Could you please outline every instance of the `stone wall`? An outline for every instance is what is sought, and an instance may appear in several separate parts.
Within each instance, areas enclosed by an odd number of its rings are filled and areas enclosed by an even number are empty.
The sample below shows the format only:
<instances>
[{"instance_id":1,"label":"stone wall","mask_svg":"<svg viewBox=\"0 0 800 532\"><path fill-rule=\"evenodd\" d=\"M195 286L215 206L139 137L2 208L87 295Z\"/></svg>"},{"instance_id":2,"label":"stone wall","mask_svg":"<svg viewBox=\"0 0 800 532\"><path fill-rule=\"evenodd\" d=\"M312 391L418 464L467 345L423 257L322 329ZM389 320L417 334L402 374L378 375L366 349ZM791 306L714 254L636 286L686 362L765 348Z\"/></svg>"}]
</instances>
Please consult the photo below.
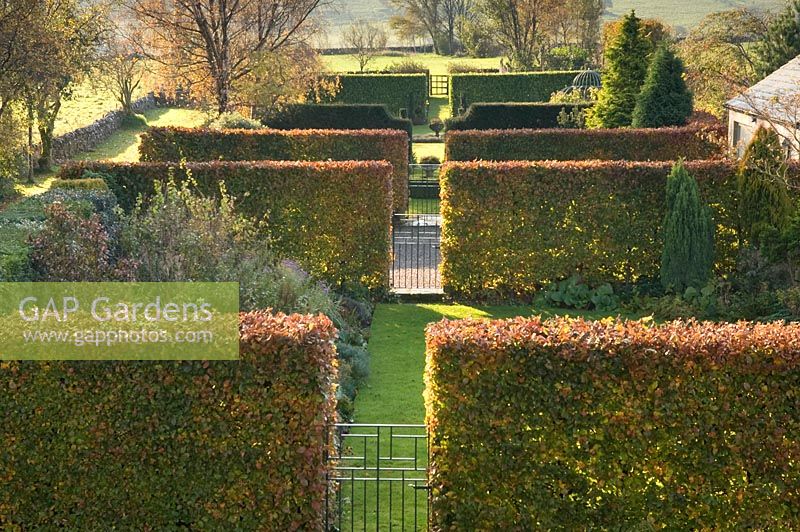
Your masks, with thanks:
<instances>
[{"instance_id":1,"label":"stone wall","mask_svg":"<svg viewBox=\"0 0 800 532\"><path fill-rule=\"evenodd\" d=\"M68 133L54 138L52 147L54 160L58 162L71 159L79 153L93 150L101 143L106 140L121 127L125 115L121 110L113 111L91 124ZM140 112L156 107L155 96L151 93L133 102L133 111Z\"/></svg>"}]
</instances>

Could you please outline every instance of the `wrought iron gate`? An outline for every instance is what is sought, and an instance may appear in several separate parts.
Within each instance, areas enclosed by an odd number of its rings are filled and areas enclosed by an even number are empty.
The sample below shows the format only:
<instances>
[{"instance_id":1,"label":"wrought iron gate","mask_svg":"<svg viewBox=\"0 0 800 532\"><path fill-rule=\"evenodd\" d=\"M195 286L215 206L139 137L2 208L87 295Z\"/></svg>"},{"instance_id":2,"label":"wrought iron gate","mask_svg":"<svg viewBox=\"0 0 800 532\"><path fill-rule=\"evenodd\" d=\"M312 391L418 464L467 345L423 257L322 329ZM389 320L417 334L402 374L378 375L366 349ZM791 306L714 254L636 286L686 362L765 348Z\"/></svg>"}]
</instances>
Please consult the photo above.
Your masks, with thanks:
<instances>
[{"instance_id":1,"label":"wrought iron gate","mask_svg":"<svg viewBox=\"0 0 800 532\"><path fill-rule=\"evenodd\" d=\"M439 165L412 165L409 183L409 208L407 212L394 214L392 228L393 260L390 278L392 289L395 293L435 293L441 291L441 279L439 269L441 261L440 245L441 237L441 218L439 210Z\"/></svg>"},{"instance_id":2,"label":"wrought iron gate","mask_svg":"<svg viewBox=\"0 0 800 532\"><path fill-rule=\"evenodd\" d=\"M445 96L449 96L449 76L445 75L430 75L430 97Z\"/></svg>"},{"instance_id":3,"label":"wrought iron gate","mask_svg":"<svg viewBox=\"0 0 800 532\"><path fill-rule=\"evenodd\" d=\"M426 425L396 424L337 424L335 428L334 455L327 457L330 466L328 476L328 498L325 511L325 532L397 530L402 531L428 530L429 513L429 491L427 483L428 461L428 438Z\"/></svg>"}]
</instances>

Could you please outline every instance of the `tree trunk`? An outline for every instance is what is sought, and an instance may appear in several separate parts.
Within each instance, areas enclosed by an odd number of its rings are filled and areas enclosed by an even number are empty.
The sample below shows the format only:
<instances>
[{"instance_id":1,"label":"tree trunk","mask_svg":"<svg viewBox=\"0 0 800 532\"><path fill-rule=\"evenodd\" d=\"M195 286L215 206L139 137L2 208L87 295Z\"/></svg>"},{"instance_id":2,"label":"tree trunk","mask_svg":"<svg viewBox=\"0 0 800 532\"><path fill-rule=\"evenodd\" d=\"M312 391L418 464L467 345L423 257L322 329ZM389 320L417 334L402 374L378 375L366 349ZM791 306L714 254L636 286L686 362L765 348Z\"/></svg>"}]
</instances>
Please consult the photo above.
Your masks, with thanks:
<instances>
[{"instance_id":1,"label":"tree trunk","mask_svg":"<svg viewBox=\"0 0 800 532\"><path fill-rule=\"evenodd\" d=\"M27 151L27 184L34 184L34 178L33 152L34 148L33 143L33 138L34 106L32 97L27 97L26 100L27 112L28 110L27 123L28 142Z\"/></svg>"},{"instance_id":2,"label":"tree trunk","mask_svg":"<svg viewBox=\"0 0 800 532\"><path fill-rule=\"evenodd\" d=\"M41 151L37 166L39 171L45 172L49 171L53 163L52 150L53 139L55 122L61 107L60 89L52 104L49 105L47 96L42 96L38 103L37 115L38 129L41 145Z\"/></svg>"}]
</instances>

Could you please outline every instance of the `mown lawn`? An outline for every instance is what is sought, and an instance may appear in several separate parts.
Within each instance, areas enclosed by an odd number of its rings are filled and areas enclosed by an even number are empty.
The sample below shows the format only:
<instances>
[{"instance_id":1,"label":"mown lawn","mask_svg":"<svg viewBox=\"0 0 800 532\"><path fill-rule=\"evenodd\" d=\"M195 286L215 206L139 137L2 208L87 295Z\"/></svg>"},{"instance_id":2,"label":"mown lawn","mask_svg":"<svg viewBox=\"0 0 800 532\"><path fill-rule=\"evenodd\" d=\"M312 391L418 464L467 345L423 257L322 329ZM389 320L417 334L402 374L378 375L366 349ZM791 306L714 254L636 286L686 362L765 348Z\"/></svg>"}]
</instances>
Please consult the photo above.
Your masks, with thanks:
<instances>
[{"instance_id":1,"label":"mown lawn","mask_svg":"<svg viewBox=\"0 0 800 532\"><path fill-rule=\"evenodd\" d=\"M448 73L448 67L451 63L466 64L479 69L500 69L500 57L486 58L461 58L437 55L432 53L422 54L408 54L384 55L375 57L367 66L366 70L373 71L382 70L391 65L408 60L423 64L434 75L444 75ZM332 72L355 72L359 70L358 63L354 57L349 55L326 55L321 58L326 67Z\"/></svg>"}]
</instances>

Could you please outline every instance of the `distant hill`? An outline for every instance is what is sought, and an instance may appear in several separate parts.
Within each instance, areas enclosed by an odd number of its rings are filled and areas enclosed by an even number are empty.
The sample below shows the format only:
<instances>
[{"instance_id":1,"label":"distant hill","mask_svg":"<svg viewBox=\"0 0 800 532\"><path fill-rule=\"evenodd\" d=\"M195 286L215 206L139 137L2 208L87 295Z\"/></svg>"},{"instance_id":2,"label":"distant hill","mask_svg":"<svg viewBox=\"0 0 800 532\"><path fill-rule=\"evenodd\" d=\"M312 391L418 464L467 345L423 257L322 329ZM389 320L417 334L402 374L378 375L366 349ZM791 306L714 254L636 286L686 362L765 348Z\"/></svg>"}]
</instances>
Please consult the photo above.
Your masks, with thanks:
<instances>
[{"instance_id":1,"label":"distant hill","mask_svg":"<svg viewBox=\"0 0 800 532\"><path fill-rule=\"evenodd\" d=\"M785 4L785 0L606 0L607 7L605 17L610 20L618 18L634 8L640 17L660 18L680 31L684 31L695 25L706 15L713 12L743 7L753 7L766 10L780 9ZM319 47L341 47L341 31L355 20L364 19L379 22L386 22L395 12L387 0L335 0L336 6L325 11L325 37L320 39ZM389 44L401 44L393 41Z\"/></svg>"}]
</instances>

